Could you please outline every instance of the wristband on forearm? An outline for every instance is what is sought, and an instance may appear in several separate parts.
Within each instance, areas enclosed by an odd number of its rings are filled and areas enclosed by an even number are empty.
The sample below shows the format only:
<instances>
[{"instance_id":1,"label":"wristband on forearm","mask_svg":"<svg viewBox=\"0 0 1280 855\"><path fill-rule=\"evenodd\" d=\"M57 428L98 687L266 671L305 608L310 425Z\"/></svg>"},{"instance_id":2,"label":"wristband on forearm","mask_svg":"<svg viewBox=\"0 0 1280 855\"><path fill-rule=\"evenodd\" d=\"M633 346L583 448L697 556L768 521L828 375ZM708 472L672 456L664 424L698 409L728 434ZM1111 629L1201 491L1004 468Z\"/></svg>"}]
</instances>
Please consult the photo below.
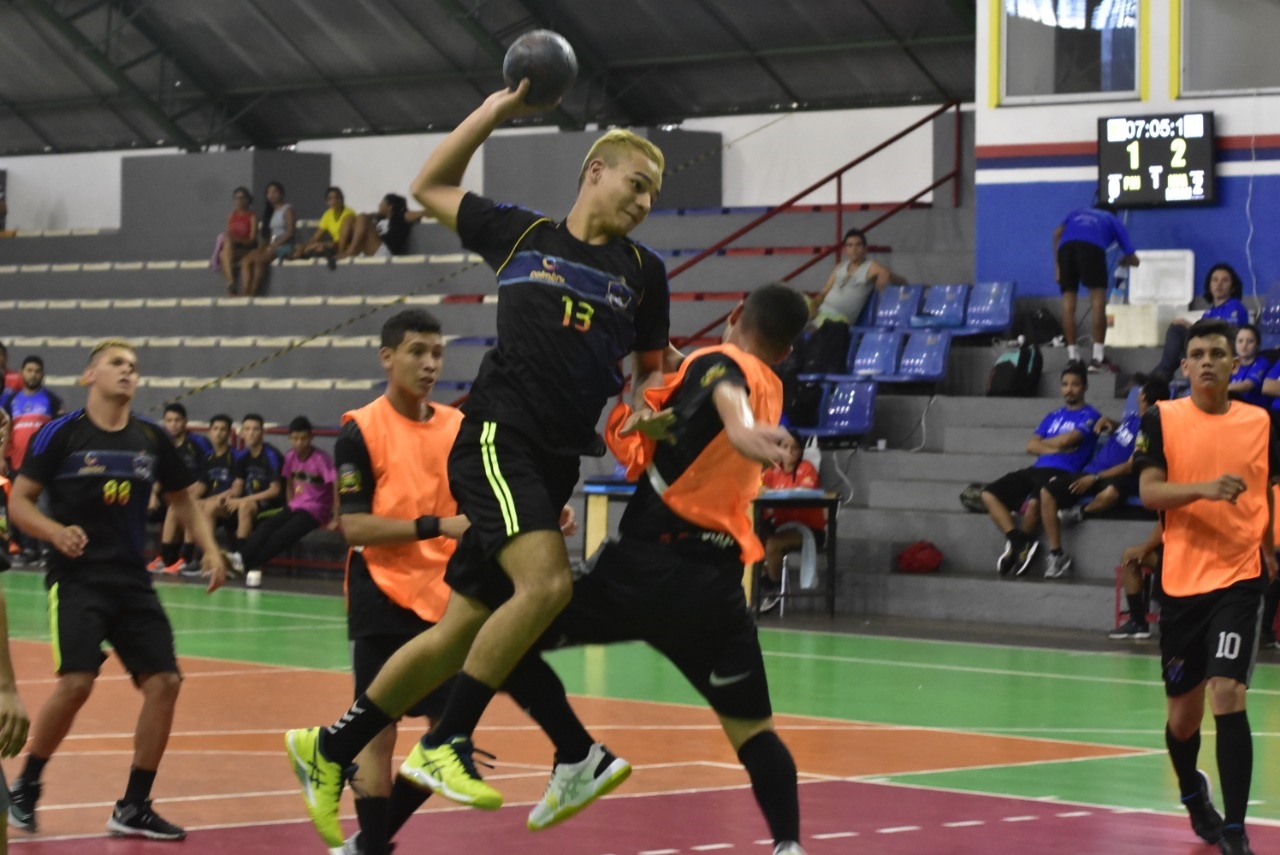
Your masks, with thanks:
<instances>
[{"instance_id":1,"label":"wristband on forearm","mask_svg":"<svg viewBox=\"0 0 1280 855\"><path fill-rule=\"evenodd\" d=\"M415 521L415 530L417 539L422 540L434 538L440 536L440 517L428 515L419 516Z\"/></svg>"}]
</instances>

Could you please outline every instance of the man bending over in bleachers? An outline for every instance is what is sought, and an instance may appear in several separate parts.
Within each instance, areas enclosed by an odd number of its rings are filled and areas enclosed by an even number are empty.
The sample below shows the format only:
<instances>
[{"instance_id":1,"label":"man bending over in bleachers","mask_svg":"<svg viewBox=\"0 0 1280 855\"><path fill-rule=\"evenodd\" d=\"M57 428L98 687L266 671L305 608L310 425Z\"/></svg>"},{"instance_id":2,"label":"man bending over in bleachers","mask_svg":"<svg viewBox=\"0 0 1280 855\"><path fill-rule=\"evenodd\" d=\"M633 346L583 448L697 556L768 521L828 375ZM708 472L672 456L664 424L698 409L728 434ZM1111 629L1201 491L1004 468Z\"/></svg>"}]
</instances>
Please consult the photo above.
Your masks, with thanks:
<instances>
[{"instance_id":1,"label":"man bending over in bleachers","mask_svg":"<svg viewBox=\"0 0 1280 855\"><path fill-rule=\"evenodd\" d=\"M1041 516L1050 552L1045 578L1059 578L1070 570L1073 560L1062 550L1061 523L1078 524L1087 518L1103 513L1138 493L1138 485L1132 469L1133 449L1142 416L1159 401L1169 400L1169 385L1158 377L1147 381L1139 391L1137 410L1127 416L1098 449L1080 475L1056 476L1040 490Z\"/></svg>"},{"instance_id":2,"label":"man bending over in bleachers","mask_svg":"<svg viewBox=\"0 0 1280 855\"><path fill-rule=\"evenodd\" d=\"M184 404L173 402L165 406L162 424L193 482L189 489L193 499L199 501L207 491L204 481L204 462L212 447L205 438L187 432L188 416ZM190 532L183 529L172 507L165 507L159 554L147 567L150 572L174 574L186 571L191 575L199 575L200 570L194 559L195 546ZM155 510L163 503L160 485L155 482L150 502Z\"/></svg>"},{"instance_id":3,"label":"man bending over in bleachers","mask_svg":"<svg viewBox=\"0 0 1280 855\"><path fill-rule=\"evenodd\" d=\"M1087 383L1086 369L1079 363L1071 363L1061 373L1061 393L1065 405L1046 415L1026 445L1026 453L1038 456L1033 466L1008 473L989 485L982 493L982 499L990 517L1007 539L1006 546L997 563L997 571L1003 576L1012 572L1019 576L1027 570L1038 548L1034 534L1034 520L1024 520L1027 530L1018 529L1013 518L1013 510L1020 508L1029 497L1038 497L1040 490L1056 476L1068 476L1080 472L1093 453L1101 414L1084 400Z\"/></svg>"}]
</instances>

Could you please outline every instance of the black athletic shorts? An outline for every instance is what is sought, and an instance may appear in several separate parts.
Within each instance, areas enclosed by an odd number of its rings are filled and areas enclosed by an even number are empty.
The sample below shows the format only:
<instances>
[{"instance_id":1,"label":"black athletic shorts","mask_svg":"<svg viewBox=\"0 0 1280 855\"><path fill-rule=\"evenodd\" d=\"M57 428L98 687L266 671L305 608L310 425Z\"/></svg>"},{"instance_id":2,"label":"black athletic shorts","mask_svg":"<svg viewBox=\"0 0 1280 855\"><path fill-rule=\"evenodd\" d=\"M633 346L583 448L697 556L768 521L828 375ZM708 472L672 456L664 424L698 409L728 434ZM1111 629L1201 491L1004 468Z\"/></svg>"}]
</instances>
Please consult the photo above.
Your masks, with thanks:
<instances>
[{"instance_id":1,"label":"black athletic shorts","mask_svg":"<svg viewBox=\"0 0 1280 855\"><path fill-rule=\"evenodd\" d=\"M449 483L461 512L471 523L450 560L445 578L453 591L478 600L494 610L513 595L512 583L495 559L512 536L542 530L558 531L561 512L572 496L577 484L580 464L578 456L549 453L515 429L507 425L467 418L463 421L448 460Z\"/></svg>"},{"instance_id":2,"label":"black athletic shorts","mask_svg":"<svg viewBox=\"0 0 1280 855\"><path fill-rule=\"evenodd\" d=\"M56 672L98 672L107 657L100 645L108 641L124 666L135 679L143 674L178 672L172 628L149 578L143 570L129 571L107 568L80 568L68 572L48 589L50 631Z\"/></svg>"},{"instance_id":3,"label":"black athletic shorts","mask_svg":"<svg viewBox=\"0 0 1280 855\"><path fill-rule=\"evenodd\" d=\"M1082 283L1089 290L1104 289L1108 288L1108 279L1105 250L1089 242L1076 240L1064 243L1059 246L1057 256L1060 278L1059 285L1062 292L1076 292Z\"/></svg>"},{"instance_id":4,"label":"black athletic shorts","mask_svg":"<svg viewBox=\"0 0 1280 855\"><path fill-rule=\"evenodd\" d=\"M1187 597L1163 596L1161 601L1160 640L1163 676L1167 696L1174 697L1192 691L1203 681L1212 677L1225 677L1248 685L1256 660L1259 632L1262 618L1264 585L1260 577L1216 591Z\"/></svg>"},{"instance_id":5,"label":"black athletic shorts","mask_svg":"<svg viewBox=\"0 0 1280 855\"><path fill-rule=\"evenodd\" d=\"M1078 474L1067 474L1053 477L1044 487L1057 501L1060 508L1067 508L1080 504L1083 499L1095 497L1109 487L1114 487L1119 494L1118 502L1123 502L1137 493L1138 488L1137 479L1131 475L1123 475L1099 480L1091 485L1084 493L1077 495L1070 492L1071 484L1084 475Z\"/></svg>"},{"instance_id":6,"label":"black athletic shorts","mask_svg":"<svg viewBox=\"0 0 1280 855\"><path fill-rule=\"evenodd\" d=\"M354 638L350 641L354 681L354 694L356 698L365 693L381 669L396 651L415 637L402 635L378 635ZM435 719L442 715L455 679L451 677L410 708L405 716L418 716Z\"/></svg>"},{"instance_id":7,"label":"black athletic shorts","mask_svg":"<svg viewBox=\"0 0 1280 855\"><path fill-rule=\"evenodd\" d=\"M1008 473L987 486L984 492L992 493L1010 512L1017 512L1028 497L1039 498L1039 492L1055 477L1073 478L1077 476L1064 470L1053 468L1028 467Z\"/></svg>"},{"instance_id":8,"label":"black athletic shorts","mask_svg":"<svg viewBox=\"0 0 1280 855\"><path fill-rule=\"evenodd\" d=\"M757 629L741 586L742 567L736 550L716 561L688 556L668 546L626 539L608 542L593 558L590 572L575 583L573 599L548 630L540 646L567 646L640 640L648 643L672 662L718 714L752 721L772 715L767 679Z\"/></svg>"}]
</instances>

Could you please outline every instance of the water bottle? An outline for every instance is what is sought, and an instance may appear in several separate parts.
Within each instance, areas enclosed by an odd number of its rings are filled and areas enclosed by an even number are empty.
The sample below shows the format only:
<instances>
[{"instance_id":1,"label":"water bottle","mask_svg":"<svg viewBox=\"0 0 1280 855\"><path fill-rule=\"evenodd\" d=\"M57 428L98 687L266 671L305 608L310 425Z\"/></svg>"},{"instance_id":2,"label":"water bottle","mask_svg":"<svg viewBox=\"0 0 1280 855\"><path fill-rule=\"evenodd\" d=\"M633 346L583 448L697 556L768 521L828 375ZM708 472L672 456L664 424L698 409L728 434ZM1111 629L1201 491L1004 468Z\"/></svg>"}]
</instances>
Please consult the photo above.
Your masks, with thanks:
<instances>
[{"instance_id":1,"label":"water bottle","mask_svg":"<svg viewBox=\"0 0 1280 855\"><path fill-rule=\"evenodd\" d=\"M1125 305L1129 304L1128 273L1128 268L1124 266L1118 266L1114 274L1114 284L1109 301L1114 304Z\"/></svg>"}]
</instances>

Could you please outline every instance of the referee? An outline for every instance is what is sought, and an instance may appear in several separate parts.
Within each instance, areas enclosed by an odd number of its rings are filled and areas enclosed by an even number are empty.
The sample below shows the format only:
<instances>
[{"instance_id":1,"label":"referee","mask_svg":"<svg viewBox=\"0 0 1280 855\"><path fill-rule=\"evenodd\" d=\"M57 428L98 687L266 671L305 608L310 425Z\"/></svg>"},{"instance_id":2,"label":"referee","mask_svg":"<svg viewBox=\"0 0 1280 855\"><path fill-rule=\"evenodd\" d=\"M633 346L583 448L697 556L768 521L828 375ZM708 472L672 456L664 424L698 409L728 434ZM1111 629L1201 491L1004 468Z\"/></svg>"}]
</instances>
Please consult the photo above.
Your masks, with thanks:
<instances>
[{"instance_id":1,"label":"referee","mask_svg":"<svg viewBox=\"0 0 1280 855\"><path fill-rule=\"evenodd\" d=\"M1144 416L1135 447L1135 467L1140 473L1140 490L1144 505L1162 513L1164 530L1163 597L1160 625L1162 669L1168 703L1166 744L1195 833L1208 842L1217 842L1223 855L1251 854L1244 824L1253 765L1252 737L1246 710L1246 693L1255 662L1266 581L1276 576L1271 477L1279 473L1269 414L1261 408L1228 399L1227 387L1238 360L1234 352L1235 328L1220 320L1202 320L1191 326L1182 370L1192 384L1190 397L1161 402ZM1221 817L1211 802L1207 776L1196 769L1206 694L1215 719L1217 760L1224 811Z\"/></svg>"},{"instance_id":2,"label":"referee","mask_svg":"<svg viewBox=\"0 0 1280 855\"><path fill-rule=\"evenodd\" d=\"M34 832L42 771L89 697L105 656L100 645L108 641L144 697L136 728L133 761L125 791L106 825L111 834L162 840L183 840L186 831L160 817L151 807L150 792L168 740L181 681L171 626L151 583L142 551L148 499L157 480L180 524L204 550L203 564L211 593L225 582L226 566L208 524L188 489L194 480L168 436L158 426L132 416L130 406L138 385L137 355L130 342L110 338L94 347L80 382L87 387L87 406L46 424L32 440L12 492L10 513L14 523L35 538L51 543L55 550L46 574L54 663L59 678L51 696L39 712L23 772L10 791L9 822L19 829ZM36 499L48 490L50 515L37 509Z\"/></svg>"}]
</instances>

